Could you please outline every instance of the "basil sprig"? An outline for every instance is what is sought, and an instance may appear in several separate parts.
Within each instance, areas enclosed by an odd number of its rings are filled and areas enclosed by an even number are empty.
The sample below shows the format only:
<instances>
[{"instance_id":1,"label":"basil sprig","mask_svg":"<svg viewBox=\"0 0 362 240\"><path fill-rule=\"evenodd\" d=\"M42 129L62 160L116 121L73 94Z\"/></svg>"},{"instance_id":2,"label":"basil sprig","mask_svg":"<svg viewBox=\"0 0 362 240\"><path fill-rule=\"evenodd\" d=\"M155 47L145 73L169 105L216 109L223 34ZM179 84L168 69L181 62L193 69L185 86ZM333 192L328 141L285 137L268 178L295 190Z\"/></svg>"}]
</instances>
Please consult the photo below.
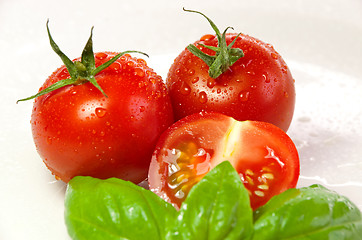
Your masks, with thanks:
<instances>
[{"instance_id":1,"label":"basil sprig","mask_svg":"<svg viewBox=\"0 0 362 240\"><path fill-rule=\"evenodd\" d=\"M65 203L65 219L69 234L72 239L90 239L94 240L99 239L156 239L165 239L165 226L175 218L177 212L171 204L167 203L151 192L132 183L113 178L106 180L102 180L90 177L77 177L70 181L66 194Z\"/></svg>"},{"instance_id":2,"label":"basil sprig","mask_svg":"<svg viewBox=\"0 0 362 240\"><path fill-rule=\"evenodd\" d=\"M180 210L171 227L166 239L179 240L199 240L203 239L218 240L248 239L252 236L253 230L253 214L250 205L249 196L238 174L234 169L229 162L225 162L216 167L191 189L188 196L181 206Z\"/></svg>"},{"instance_id":3,"label":"basil sprig","mask_svg":"<svg viewBox=\"0 0 362 240\"><path fill-rule=\"evenodd\" d=\"M304 239L313 240L330 239L343 240L362 239L362 218L361 213L357 206L355 205L345 197L320 185L315 184L309 187L298 189L291 189L273 198L265 205L256 210L254 214L254 228L255 230L253 240L295 239Z\"/></svg>"},{"instance_id":4,"label":"basil sprig","mask_svg":"<svg viewBox=\"0 0 362 240\"><path fill-rule=\"evenodd\" d=\"M104 240L113 239L144 240L191 240L195 239L222 240L231 240L302 239L330 239L347 240L362 239L362 215L358 207L346 198L319 185L313 185L309 187L297 189L290 189L272 199L265 205L253 213L251 209L248 194L237 173L229 162L223 162L213 169L197 184L192 188L179 211L150 191L129 182L114 178L103 180L87 177L75 177L69 183L66 194L65 203L65 219L69 234L72 239L100 239Z\"/></svg>"}]
</instances>

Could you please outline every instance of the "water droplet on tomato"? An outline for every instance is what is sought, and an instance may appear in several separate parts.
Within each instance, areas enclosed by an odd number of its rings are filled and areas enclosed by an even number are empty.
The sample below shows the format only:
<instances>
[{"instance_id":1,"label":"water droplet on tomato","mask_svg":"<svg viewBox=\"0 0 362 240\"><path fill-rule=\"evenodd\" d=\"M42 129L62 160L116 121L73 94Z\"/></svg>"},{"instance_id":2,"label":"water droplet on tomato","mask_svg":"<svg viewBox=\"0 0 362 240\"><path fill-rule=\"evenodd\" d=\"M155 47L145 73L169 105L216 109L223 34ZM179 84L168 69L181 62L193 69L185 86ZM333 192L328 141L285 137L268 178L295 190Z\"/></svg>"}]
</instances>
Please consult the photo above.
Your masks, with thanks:
<instances>
[{"instance_id":1,"label":"water droplet on tomato","mask_svg":"<svg viewBox=\"0 0 362 240\"><path fill-rule=\"evenodd\" d=\"M138 87L141 88L143 88L145 85L146 84L142 81L138 83Z\"/></svg>"},{"instance_id":2,"label":"water droplet on tomato","mask_svg":"<svg viewBox=\"0 0 362 240\"><path fill-rule=\"evenodd\" d=\"M208 99L207 98L207 94L203 91L199 93L199 98L198 98L200 103L204 104L205 103L206 103Z\"/></svg>"},{"instance_id":3,"label":"water droplet on tomato","mask_svg":"<svg viewBox=\"0 0 362 240\"><path fill-rule=\"evenodd\" d=\"M117 62L112 63L109 67L111 69L115 71L118 71L121 67L119 63Z\"/></svg>"},{"instance_id":4,"label":"water droplet on tomato","mask_svg":"<svg viewBox=\"0 0 362 240\"><path fill-rule=\"evenodd\" d=\"M106 109L102 108L96 108L95 110L95 114L100 118L104 117L105 116L107 112Z\"/></svg>"},{"instance_id":5,"label":"water droplet on tomato","mask_svg":"<svg viewBox=\"0 0 362 240\"><path fill-rule=\"evenodd\" d=\"M142 69L138 68L136 68L135 71L135 75L139 76L140 77L144 77L145 75L144 71Z\"/></svg>"},{"instance_id":6,"label":"water droplet on tomato","mask_svg":"<svg viewBox=\"0 0 362 240\"><path fill-rule=\"evenodd\" d=\"M213 88L214 87L216 83L214 79L212 78L211 78L207 80L207 85L209 88Z\"/></svg>"},{"instance_id":7,"label":"water droplet on tomato","mask_svg":"<svg viewBox=\"0 0 362 240\"><path fill-rule=\"evenodd\" d=\"M128 58L124 55L119 58L119 59L121 62L125 62L127 59Z\"/></svg>"},{"instance_id":8,"label":"water droplet on tomato","mask_svg":"<svg viewBox=\"0 0 362 240\"><path fill-rule=\"evenodd\" d=\"M279 56L275 53L271 53L271 57L274 59L277 59L278 57Z\"/></svg>"},{"instance_id":9,"label":"water droplet on tomato","mask_svg":"<svg viewBox=\"0 0 362 240\"><path fill-rule=\"evenodd\" d=\"M107 54L103 52L99 52L101 53L97 53L96 56L97 59L101 60L107 57Z\"/></svg>"},{"instance_id":10,"label":"water droplet on tomato","mask_svg":"<svg viewBox=\"0 0 362 240\"><path fill-rule=\"evenodd\" d=\"M141 59L137 59L137 62L143 64L143 65L147 65L147 63L144 59L140 58Z\"/></svg>"},{"instance_id":11,"label":"water droplet on tomato","mask_svg":"<svg viewBox=\"0 0 362 240\"><path fill-rule=\"evenodd\" d=\"M183 95L189 95L191 91L191 89L189 85L187 83L183 82L182 83L180 89L180 93Z\"/></svg>"},{"instance_id":12,"label":"water droplet on tomato","mask_svg":"<svg viewBox=\"0 0 362 240\"><path fill-rule=\"evenodd\" d=\"M157 78L151 77L149 80L150 83L152 84L156 84L157 80Z\"/></svg>"},{"instance_id":13,"label":"water droplet on tomato","mask_svg":"<svg viewBox=\"0 0 362 240\"><path fill-rule=\"evenodd\" d=\"M127 61L127 66L132 67L134 67L135 63L134 65L134 62L130 61L128 63Z\"/></svg>"},{"instance_id":14,"label":"water droplet on tomato","mask_svg":"<svg viewBox=\"0 0 362 240\"><path fill-rule=\"evenodd\" d=\"M288 68L287 65L283 65L282 70L283 73L287 73Z\"/></svg>"},{"instance_id":15,"label":"water droplet on tomato","mask_svg":"<svg viewBox=\"0 0 362 240\"><path fill-rule=\"evenodd\" d=\"M288 98L289 96L289 95L285 90L284 95L284 97Z\"/></svg>"},{"instance_id":16,"label":"water droplet on tomato","mask_svg":"<svg viewBox=\"0 0 362 240\"><path fill-rule=\"evenodd\" d=\"M92 134L96 134L96 130L93 129L92 132ZM91 143L94 144L94 142Z\"/></svg>"},{"instance_id":17,"label":"water droplet on tomato","mask_svg":"<svg viewBox=\"0 0 362 240\"><path fill-rule=\"evenodd\" d=\"M157 99L161 97L162 95L160 91L156 91L156 93L155 91L153 95L155 99Z\"/></svg>"},{"instance_id":18,"label":"water droplet on tomato","mask_svg":"<svg viewBox=\"0 0 362 240\"><path fill-rule=\"evenodd\" d=\"M192 79L192 83L195 83L199 81L199 77L196 77Z\"/></svg>"},{"instance_id":19,"label":"water droplet on tomato","mask_svg":"<svg viewBox=\"0 0 362 240\"><path fill-rule=\"evenodd\" d=\"M239 98L242 102L246 102L248 100L250 93L246 91L247 92L243 91L241 93L240 91Z\"/></svg>"},{"instance_id":20,"label":"water droplet on tomato","mask_svg":"<svg viewBox=\"0 0 362 240\"><path fill-rule=\"evenodd\" d=\"M49 135L47 138L47 142L48 144L52 144L52 139Z\"/></svg>"},{"instance_id":21,"label":"water droplet on tomato","mask_svg":"<svg viewBox=\"0 0 362 240\"><path fill-rule=\"evenodd\" d=\"M190 69L188 72L189 75L191 76L195 74L195 70L194 69Z\"/></svg>"},{"instance_id":22,"label":"water droplet on tomato","mask_svg":"<svg viewBox=\"0 0 362 240\"><path fill-rule=\"evenodd\" d=\"M264 74L262 75L265 81L265 83L270 83L270 80L267 76L267 74Z\"/></svg>"},{"instance_id":23,"label":"water droplet on tomato","mask_svg":"<svg viewBox=\"0 0 362 240\"><path fill-rule=\"evenodd\" d=\"M140 106L139 108L140 112L144 112L145 110L145 106Z\"/></svg>"},{"instance_id":24,"label":"water droplet on tomato","mask_svg":"<svg viewBox=\"0 0 362 240\"><path fill-rule=\"evenodd\" d=\"M207 34L203 36L199 39L202 41L207 41L211 40L215 38L215 35L209 34Z\"/></svg>"},{"instance_id":25,"label":"water droplet on tomato","mask_svg":"<svg viewBox=\"0 0 362 240\"><path fill-rule=\"evenodd\" d=\"M103 131L101 131L100 134L100 136L103 136L101 137L105 136L105 132Z\"/></svg>"}]
</instances>

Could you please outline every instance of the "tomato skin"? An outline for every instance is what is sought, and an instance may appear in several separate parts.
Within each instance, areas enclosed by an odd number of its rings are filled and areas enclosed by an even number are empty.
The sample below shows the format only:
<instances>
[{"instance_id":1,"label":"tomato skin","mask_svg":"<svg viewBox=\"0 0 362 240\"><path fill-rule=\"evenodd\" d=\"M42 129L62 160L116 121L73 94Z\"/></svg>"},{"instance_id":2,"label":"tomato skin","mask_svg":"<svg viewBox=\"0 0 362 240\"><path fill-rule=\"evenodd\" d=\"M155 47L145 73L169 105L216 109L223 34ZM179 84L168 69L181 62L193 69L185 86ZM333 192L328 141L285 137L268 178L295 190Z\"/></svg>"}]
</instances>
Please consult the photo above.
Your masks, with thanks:
<instances>
[{"instance_id":1,"label":"tomato skin","mask_svg":"<svg viewBox=\"0 0 362 240\"><path fill-rule=\"evenodd\" d=\"M256 121L238 121L221 113L201 113L189 115L170 126L161 136L152 157L148 177L150 189L164 199L179 208L191 187L195 184L214 167L223 161L230 161L238 172L245 186L249 192L252 208L255 209L265 204L271 197L297 185L300 168L298 153L293 142L283 130L269 123Z\"/></svg>"},{"instance_id":2,"label":"tomato skin","mask_svg":"<svg viewBox=\"0 0 362 240\"><path fill-rule=\"evenodd\" d=\"M88 82L83 84L67 86L35 99L31 119L32 133L37 150L46 165L56 177L66 182L78 175L84 175L102 178L117 177L137 183L146 178L152 153L159 135L173 122L172 108L167 90L161 78L147 66L145 60L133 58L125 54L110 66L95 76L97 81L108 97L104 96L95 86ZM45 88L58 81L69 77L67 69L63 65L53 73L45 82L40 90ZM117 54L108 52L95 53L96 67L107 61Z\"/></svg>"},{"instance_id":3,"label":"tomato skin","mask_svg":"<svg viewBox=\"0 0 362 240\"><path fill-rule=\"evenodd\" d=\"M223 113L240 121L247 120L254 120L272 123L285 131L289 128L294 112L295 98L295 93L294 80L288 67L280 55L276 52L272 46L247 35L241 34L236 41L232 48L241 48L245 55L238 60L224 73L215 79L211 78L208 74L209 67L199 58L186 49L179 54L172 65L166 79L166 84L169 90L176 120L178 120L188 115L202 111L211 111ZM193 44L209 55L214 55L213 51L199 45L198 43L211 46L217 46L217 38L213 35L206 35ZM226 34L226 41L228 45L234 40L237 34Z\"/></svg>"}]
</instances>

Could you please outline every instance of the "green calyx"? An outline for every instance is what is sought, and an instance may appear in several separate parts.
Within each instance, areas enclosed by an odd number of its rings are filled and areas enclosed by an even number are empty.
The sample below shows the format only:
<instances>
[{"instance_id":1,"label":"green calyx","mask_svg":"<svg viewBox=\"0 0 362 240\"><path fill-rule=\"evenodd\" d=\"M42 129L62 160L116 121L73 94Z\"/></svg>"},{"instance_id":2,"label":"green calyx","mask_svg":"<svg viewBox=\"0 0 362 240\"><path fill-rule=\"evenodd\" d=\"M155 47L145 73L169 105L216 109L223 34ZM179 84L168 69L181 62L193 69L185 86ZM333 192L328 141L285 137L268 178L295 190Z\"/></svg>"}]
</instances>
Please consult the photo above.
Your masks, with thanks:
<instances>
[{"instance_id":1,"label":"green calyx","mask_svg":"<svg viewBox=\"0 0 362 240\"><path fill-rule=\"evenodd\" d=\"M209 55L203 52L194 45L192 44L188 45L187 48L191 53L198 57L202 60L210 67L208 72L210 77L215 79L216 78L229 69L229 67L233 65L238 59L244 56L244 54L242 50L238 48L232 48L238 37L240 36L240 32L236 37L228 46L226 40L226 33L229 28L234 29L231 27L226 28L222 34L221 34L219 30L216 26L207 16L200 12L191 10L187 10L183 8L184 11L197 13L200 14L206 18L215 32L218 40L218 45L217 47L201 44L197 44L209 49L215 51L215 55Z\"/></svg>"},{"instance_id":2,"label":"green calyx","mask_svg":"<svg viewBox=\"0 0 362 240\"><path fill-rule=\"evenodd\" d=\"M85 46L81 56L81 61L73 61L68 58L59 48L57 44L53 40L48 27L49 19L46 25L50 43L51 46L54 51L61 59L69 72L70 78L64 79L57 82L45 89L32 96L22 99L18 100L17 102L30 100L46 94L55 90L63 87L69 85L76 85L83 84L89 82L95 86L103 95L107 97L106 93L103 90L96 81L95 76L97 74L108 67L118 59L118 58L127 53L139 53L144 55L148 57L148 55L142 52L136 51L125 51L118 54L112 58L108 61L97 67L95 65L95 61L94 57L92 37L93 31L93 27L92 27L90 36Z\"/></svg>"}]
</instances>

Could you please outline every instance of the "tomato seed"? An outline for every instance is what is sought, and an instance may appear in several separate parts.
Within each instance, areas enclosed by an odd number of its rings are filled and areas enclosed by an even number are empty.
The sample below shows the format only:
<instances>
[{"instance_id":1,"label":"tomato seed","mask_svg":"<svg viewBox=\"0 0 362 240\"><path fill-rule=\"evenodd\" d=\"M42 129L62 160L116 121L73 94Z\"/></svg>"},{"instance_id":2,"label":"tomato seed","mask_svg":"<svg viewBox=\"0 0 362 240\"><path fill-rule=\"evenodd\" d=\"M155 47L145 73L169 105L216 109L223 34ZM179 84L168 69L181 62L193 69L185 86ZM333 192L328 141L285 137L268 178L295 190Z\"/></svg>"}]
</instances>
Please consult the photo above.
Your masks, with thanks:
<instances>
[{"instance_id":1,"label":"tomato seed","mask_svg":"<svg viewBox=\"0 0 362 240\"><path fill-rule=\"evenodd\" d=\"M268 190L269 188L269 186L267 185L259 185L256 187L262 190Z\"/></svg>"},{"instance_id":2,"label":"tomato seed","mask_svg":"<svg viewBox=\"0 0 362 240\"><path fill-rule=\"evenodd\" d=\"M246 175L253 176L254 174L254 173L251 169L247 169L245 172Z\"/></svg>"},{"instance_id":3,"label":"tomato seed","mask_svg":"<svg viewBox=\"0 0 362 240\"><path fill-rule=\"evenodd\" d=\"M264 197L265 196L264 192L260 191L256 190L258 191L254 191L255 195L260 197Z\"/></svg>"},{"instance_id":4,"label":"tomato seed","mask_svg":"<svg viewBox=\"0 0 362 240\"><path fill-rule=\"evenodd\" d=\"M254 185L254 181L253 180L250 176L247 176L245 177L247 181L250 185Z\"/></svg>"},{"instance_id":5,"label":"tomato seed","mask_svg":"<svg viewBox=\"0 0 362 240\"><path fill-rule=\"evenodd\" d=\"M271 173L266 173L262 174L262 176L263 178L271 180L274 179L274 175Z\"/></svg>"}]
</instances>

